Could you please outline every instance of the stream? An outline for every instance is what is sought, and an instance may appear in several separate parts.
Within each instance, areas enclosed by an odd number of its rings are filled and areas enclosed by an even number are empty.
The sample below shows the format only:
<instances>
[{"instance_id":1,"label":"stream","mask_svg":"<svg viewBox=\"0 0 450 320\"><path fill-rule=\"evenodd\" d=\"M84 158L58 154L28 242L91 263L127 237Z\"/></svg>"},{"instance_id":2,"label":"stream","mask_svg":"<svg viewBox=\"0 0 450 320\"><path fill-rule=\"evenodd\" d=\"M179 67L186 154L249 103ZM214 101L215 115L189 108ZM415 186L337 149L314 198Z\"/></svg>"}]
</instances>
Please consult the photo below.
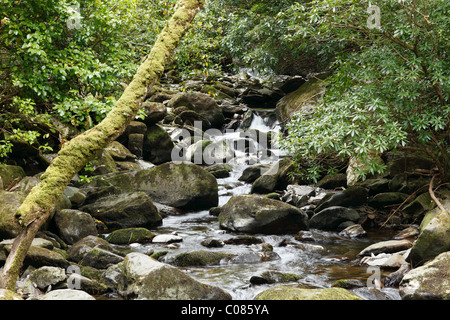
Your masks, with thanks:
<instances>
[{"instance_id":1,"label":"stream","mask_svg":"<svg viewBox=\"0 0 450 320\"><path fill-rule=\"evenodd\" d=\"M166 244L149 243L145 244L133 244L128 248L134 251L145 253L151 249L155 252L168 251L165 257L166 262L178 254L191 251L206 250L232 253L244 258L234 262L223 261L217 266L179 268L199 281L217 286L227 291L237 300L251 300L260 292L272 286L287 285L309 288L328 288L338 279L352 279L357 284L350 290L364 299L371 300L395 300L400 299L397 288L382 288L378 290L367 287L367 279L373 274L368 272L367 267L359 265L359 259L355 257L360 251L372 243L392 239L392 232L377 230L367 230L367 237L355 239L344 238L337 233L312 229L305 232L310 241L300 241L295 239L295 234L277 235L267 235L259 234L253 235L272 245L279 258L271 261L257 262L245 258L249 253L253 255L261 250L262 244L244 245L226 244L222 247L214 248L207 248L200 244L204 239L213 237L224 241L239 235L220 229L217 216L211 216L208 210L171 215L164 218L162 226L152 229L155 234L176 234L184 239L169 249ZM238 180L245 168L250 165L238 158L228 163L234 169L227 178L217 179L219 186L219 206L223 206L232 196L250 193L251 185ZM303 278L295 282L256 285L249 283L251 277L268 270L297 274ZM279 127L269 111L257 109L254 113L250 129L256 129L262 132L279 131ZM239 139L239 132L227 132L221 136L213 137L212 140L229 139ZM260 159L260 163L270 163L271 159ZM381 278L396 270L385 272L381 272ZM279 150L272 150L275 154Z\"/></svg>"}]
</instances>

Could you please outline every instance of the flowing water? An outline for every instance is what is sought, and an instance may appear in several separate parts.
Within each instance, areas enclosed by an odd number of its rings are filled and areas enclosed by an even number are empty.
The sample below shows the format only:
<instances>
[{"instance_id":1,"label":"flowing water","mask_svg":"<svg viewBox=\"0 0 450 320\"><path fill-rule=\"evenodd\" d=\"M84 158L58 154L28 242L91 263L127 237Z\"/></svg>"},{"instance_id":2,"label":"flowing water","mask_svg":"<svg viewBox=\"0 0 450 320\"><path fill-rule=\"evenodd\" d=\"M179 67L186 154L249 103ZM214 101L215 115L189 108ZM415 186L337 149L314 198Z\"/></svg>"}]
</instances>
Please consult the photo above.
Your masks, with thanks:
<instances>
[{"instance_id":1,"label":"flowing water","mask_svg":"<svg viewBox=\"0 0 450 320\"><path fill-rule=\"evenodd\" d=\"M210 215L208 211L198 211L177 215L167 216L163 221L163 225L153 230L156 234L166 234L175 233L183 238L182 242L178 243L179 247L168 249L165 244L131 244L131 250L145 253L150 249L156 251L167 251L166 261L183 252L206 250L232 253L243 258L232 262L225 260L218 265L203 267L195 267L181 268L189 275L202 282L218 286L229 292L235 299L246 300L253 299L257 294L270 286L287 285L311 288L321 288L330 287L333 282L340 279L355 279L358 288L351 290L365 299L400 299L397 289L385 288L378 290L367 287L367 279L371 276L366 267L360 266L356 255L363 249L374 242L392 239L392 234L379 230L373 231L367 230L368 236L361 239L349 239L338 235L338 233L318 230L309 230L306 235L314 240L307 242L296 241L293 234L281 235L268 235L256 234L255 236L272 245L274 252L280 257L274 260L262 262L252 259L257 252L261 251L261 244L249 245L234 245L228 244L219 248L207 248L201 245L202 240L213 237L225 241L237 235L220 229L217 217ZM233 169L229 178L218 179L219 189L219 206L223 206L232 196L250 193L251 185L238 180L244 169L248 167L248 159L236 152L237 158L228 163ZM301 276L301 280L289 283L264 285L252 285L249 281L251 277L268 270L290 273L294 273ZM264 132L280 130L277 123L270 120L266 112L256 113L249 128ZM214 137L215 141L230 139L240 139L240 132L229 132L223 135ZM274 160L259 159L261 163L269 163ZM274 154L280 155L278 150L273 150ZM259 155L249 155L255 157Z\"/></svg>"}]
</instances>

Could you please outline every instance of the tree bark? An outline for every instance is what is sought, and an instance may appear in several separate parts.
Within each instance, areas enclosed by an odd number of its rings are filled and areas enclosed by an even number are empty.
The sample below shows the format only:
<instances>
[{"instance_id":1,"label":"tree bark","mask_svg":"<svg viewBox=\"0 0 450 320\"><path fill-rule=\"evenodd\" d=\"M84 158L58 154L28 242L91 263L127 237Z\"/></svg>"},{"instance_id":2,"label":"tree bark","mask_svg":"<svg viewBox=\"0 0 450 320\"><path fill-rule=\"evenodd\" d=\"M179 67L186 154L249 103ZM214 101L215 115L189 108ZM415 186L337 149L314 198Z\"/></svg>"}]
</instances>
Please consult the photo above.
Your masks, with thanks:
<instances>
[{"instance_id":1,"label":"tree bark","mask_svg":"<svg viewBox=\"0 0 450 320\"><path fill-rule=\"evenodd\" d=\"M133 79L106 118L96 126L73 139L64 145L56 157L41 177L41 182L30 193L16 212L16 217L23 228L21 232L16 238L0 275L0 288L15 290L16 282L31 243L40 228L54 210L57 203L73 176L77 173L91 160L109 144L117 138L134 118L148 91L162 75L166 63L198 12L204 5L205 0L180 0L176 11L157 39L148 57L139 68Z\"/></svg>"}]
</instances>

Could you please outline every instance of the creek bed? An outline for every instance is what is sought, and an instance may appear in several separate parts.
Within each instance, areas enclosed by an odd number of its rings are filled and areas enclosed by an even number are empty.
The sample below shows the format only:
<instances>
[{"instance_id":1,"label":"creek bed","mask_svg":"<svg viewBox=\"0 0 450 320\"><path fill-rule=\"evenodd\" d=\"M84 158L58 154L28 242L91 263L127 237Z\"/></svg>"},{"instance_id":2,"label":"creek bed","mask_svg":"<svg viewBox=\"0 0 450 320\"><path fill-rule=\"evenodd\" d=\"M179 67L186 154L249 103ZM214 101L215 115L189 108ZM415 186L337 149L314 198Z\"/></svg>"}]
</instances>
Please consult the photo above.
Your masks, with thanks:
<instances>
[{"instance_id":1,"label":"creek bed","mask_svg":"<svg viewBox=\"0 0 450 320\"><path fill-rule=\"evenodd\" d=\"M187 267L179 268L199 281L220 287L228 291L234 299L247 300L253 299L257 294L270 286L287 285L315 288L321 288L330 287L336 280L345 279L351 279L356 280L357 286L352 291L365 299L400 299L397 289L393 288L372 289L367 286L367 280L372 274L363 266L359 265L359 260L355 257L361 250L373 243L391 239L393 234L387 231L373 230L367 230L367 237L355 239L351 239L340 236L337 232L331 232L311 229L308 233L314 242L303 242L295 240L294 234L278 235L267 235L257 234L253 235L272 245L275 253L280 257L276 260L260 262L255 262L245 256L254 257L257 252L261 251L261 244L247 245L235 245L227 244L219 248L207 248L200 244L204 239L212 237L224 241L238 235L220 229L217 217L211 216L207 210L168 216L163 220L163 225L153 230L156 234L168 234L175 233L184 239L168 250L165 244L132 244L131 250L145 253L152 248L154 252L163 251L169 251L165 256L165 261L169 261L180 253L203 250L231 253L243 258L237 262L224 259L220 264L201 267ZM218 179L219 189L219 206L223 206L232 196L250 193L251 185L237 180L248 165L243 161L235 161L229 163L233 169L229 178ZM298 274L302 278L296 282L254 285L249 282L251 277L267 270ZM267 127L263 118L256 116L250 128L265 132L270 131L274 127ZM216 140L239 137L235 132L216 137ZM390 273L388 270L382 277Z\"/></svg>"}]
</instances>

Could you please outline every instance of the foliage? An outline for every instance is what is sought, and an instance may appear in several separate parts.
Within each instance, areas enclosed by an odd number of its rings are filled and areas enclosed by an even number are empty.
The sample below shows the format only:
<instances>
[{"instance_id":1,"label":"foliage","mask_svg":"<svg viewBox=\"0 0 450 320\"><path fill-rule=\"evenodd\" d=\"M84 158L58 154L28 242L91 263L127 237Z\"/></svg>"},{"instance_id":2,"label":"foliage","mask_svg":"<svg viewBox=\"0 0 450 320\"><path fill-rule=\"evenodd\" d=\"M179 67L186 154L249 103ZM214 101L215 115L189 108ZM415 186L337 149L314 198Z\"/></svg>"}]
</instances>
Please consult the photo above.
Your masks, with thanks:
<instances>
[{"instance_id":1,"label":"foliage","mask_svg":"<svg viewBox=\"0 0 450 320\"><path fill-rule=\"evenodd\" d=\"M297 115L288 126L289 134L283 145L294 154L298 160L303 159L300 173L314 180L320 177L330 166L330 160L339 157L345 160L352 157L365 164L366 169L359 172L361 176L382 171L384 166L375 160L385 151L402 147L418 150L434 159L442 179L448 179L450 146L449 135L450 103L450 60L448 54L450 39L449 3L437 0L422 1L392 0L381 2L381 28L367 29L367 23L369 2L348 0L332 1L315 0L309 8L299 5L290 12L296 15L298 24L292 37L308 37L328 43L341 43L342 50L336 52L335 74L327 80L327 91L323 100L310 115ZM349 43L354 49L348 51Z\"/></svg>"},{"instance_id":2,"label":"foliage","mask_svg":"<svg viewBox=\"0 0 450 320\"><path fill-rule=\"evenodd\" d=\"M22 130L29 125L22 116L20 121L13 121L22 111L14 105L15 98L28 102L27 116L33 114L36 121L42 120L49 125L48 118L38 118L39 114L55 115L62 121L72 125L81 131L91 127L105 116L123 90L123 85L130 81L141 61L149 52L157 35L173 12L175 0L150 1L138 0L87 0L80 2L65 0L0 0L0 88L0 105L2 110L0 118L0 140L3 140L0 156L4 157L10 150L10 137L14 134L13 130Z\"/></svg>"}]
</instances>

